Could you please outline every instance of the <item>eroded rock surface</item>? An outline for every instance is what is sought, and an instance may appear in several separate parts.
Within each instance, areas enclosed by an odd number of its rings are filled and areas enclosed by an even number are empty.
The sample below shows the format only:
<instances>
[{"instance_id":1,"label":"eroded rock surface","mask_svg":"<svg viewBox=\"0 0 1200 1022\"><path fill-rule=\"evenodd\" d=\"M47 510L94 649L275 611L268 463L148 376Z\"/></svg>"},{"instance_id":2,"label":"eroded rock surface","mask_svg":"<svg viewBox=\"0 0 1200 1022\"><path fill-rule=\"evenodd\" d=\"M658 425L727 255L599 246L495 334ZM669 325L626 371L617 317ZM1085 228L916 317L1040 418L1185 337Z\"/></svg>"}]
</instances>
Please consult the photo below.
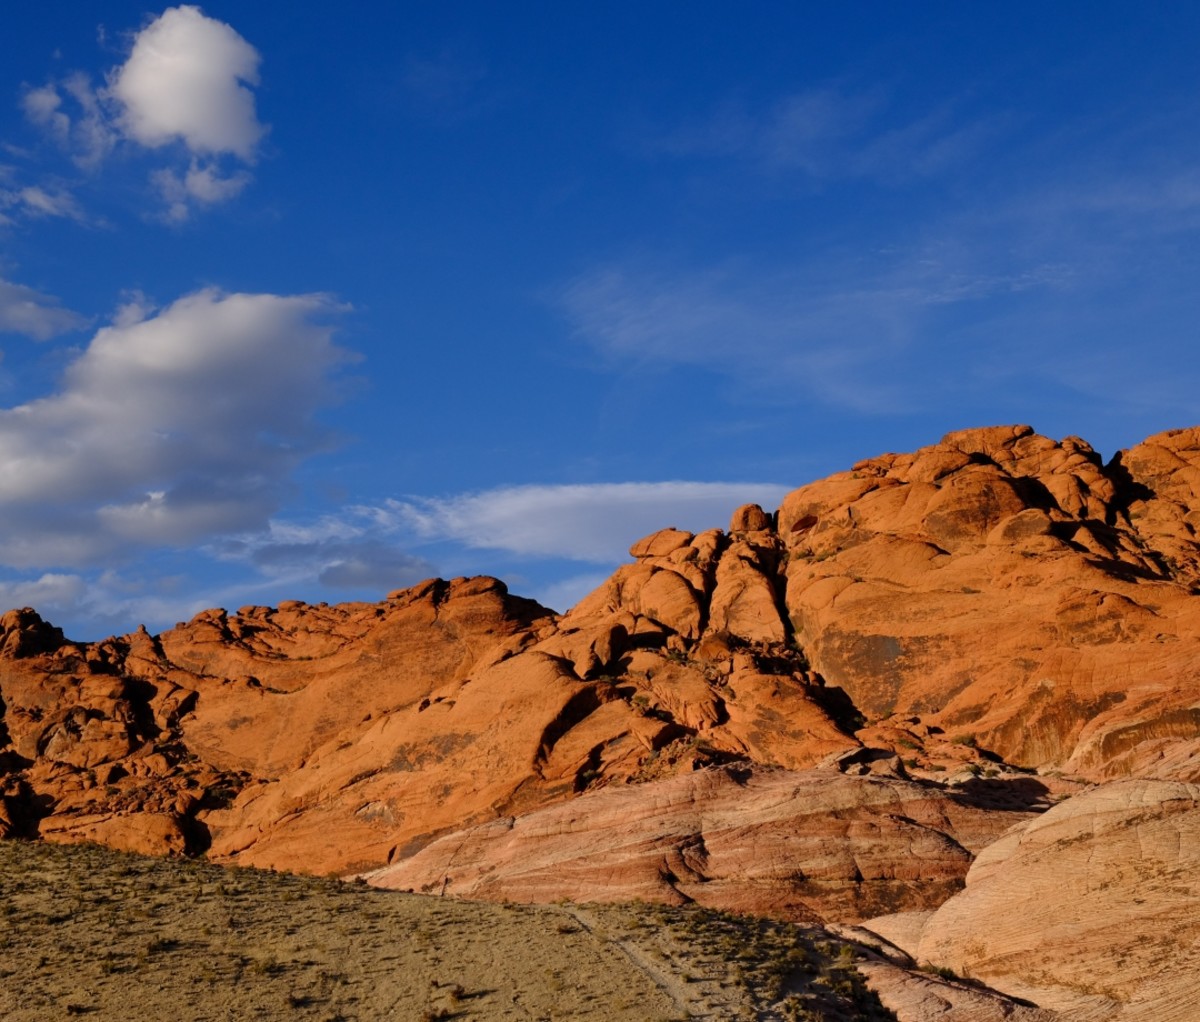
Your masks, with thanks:
<instances>
[{"instance_id":1,"label":"eroded rock surface","mask_svg":"<svg viewBox=\"0 0 1200 1022\"><path fill-rule=\"evenodd\" d=\"M1200 785L1150 780L1127 780L1104 785L1076 796L1013 831L981 852L968 873L966 889L942 905L921 929L916 956L1059 1011L1068 1019L1131 1022L1186 1022L1195 1018L1200 999Z\"/></svg>"},{"instance_id":2,"label":"eroded rock surface","mask_svg":"<svg viewBox=\"0 0 1200 1022\"><path fill-rule=\"evenodd\" d=\"M644 785L612 787L518 817L508 817L442 837L413 856L365 877L375 886L498 901L644 901L718 908L807 922L862 918L879 912L936 906L959 888L973 855L1013 822L1014 814L988 813L945 791L908 781L894 772L842 774L835 762L825 768L799 771L719 767Z\"/></svg>"},{"instance_id":3,"label":"eroded rock surface","mask_svg":"<svg viewBox=\"0 0 1200 1022\"><path fill-rule=\"evenodd\" d=\"M1093 778L1146 775L1186 780L1200 778L1200 597L1200 429L1177 430L1151 438L1107 463L1078 437L1055 442L1022 426L952 432L938 444L907 455L884 455L789 494L778 513L778 533L788 553L786 603L798 641L828 685L842 687L867 718L885 723L912 720L980 746L1015 764L1050 767Z\"/></svg>"},{"instance_id":4,"label":"eroded rock surface","mask_svg":"<svg viewBox=\"0 0 1200 1022\"><path fill-rule=\"evenodd\" d=\"M1053 441L1021 426L959 432L913 454L880 456L790 494L776 514L751 505L735 510L728 531L662 530L633 544L630 562L564 616L513 596L495 579L432 580L376 603L211 610L156 637L143 631L91 644L73 643L28 609L0 618L0 835L99 841L156 852L208 852L214 859L317 872L351 872L407 859L440 836L560 804L588 791L628 786L634 796L701 768L733 764L801 772L833 757L860 756L853 769L871 776L872 748L899 756L911 777L946 783L979 808L999 813L1036 809L1092 780L1131 776L1200 780L1200 429L1178 430L1152 438L1106 463L1081 439Z\"/></svg>"}]
</instances>

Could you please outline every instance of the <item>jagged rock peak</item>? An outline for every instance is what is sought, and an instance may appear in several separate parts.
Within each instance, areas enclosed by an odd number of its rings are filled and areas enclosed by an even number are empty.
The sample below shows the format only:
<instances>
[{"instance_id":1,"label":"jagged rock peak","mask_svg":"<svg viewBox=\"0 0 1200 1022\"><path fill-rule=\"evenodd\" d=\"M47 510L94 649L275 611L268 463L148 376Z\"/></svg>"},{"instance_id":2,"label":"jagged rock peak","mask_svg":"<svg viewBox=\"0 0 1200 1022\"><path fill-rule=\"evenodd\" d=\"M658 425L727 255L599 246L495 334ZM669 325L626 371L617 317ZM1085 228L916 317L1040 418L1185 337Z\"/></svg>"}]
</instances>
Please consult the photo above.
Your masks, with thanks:
<instances>
[{"instance_id":1,"label":"jagged rock peak","mask_svg":"<svg viewBox=\"0 0 1200 1022\"><path fill-rule=\"evenodd\" d=\"M0 657L15 659L54 651L66 643L62 630L44 621L34 609L26 607L7 611L0 618Z\"/></svg>"}]
</instances>

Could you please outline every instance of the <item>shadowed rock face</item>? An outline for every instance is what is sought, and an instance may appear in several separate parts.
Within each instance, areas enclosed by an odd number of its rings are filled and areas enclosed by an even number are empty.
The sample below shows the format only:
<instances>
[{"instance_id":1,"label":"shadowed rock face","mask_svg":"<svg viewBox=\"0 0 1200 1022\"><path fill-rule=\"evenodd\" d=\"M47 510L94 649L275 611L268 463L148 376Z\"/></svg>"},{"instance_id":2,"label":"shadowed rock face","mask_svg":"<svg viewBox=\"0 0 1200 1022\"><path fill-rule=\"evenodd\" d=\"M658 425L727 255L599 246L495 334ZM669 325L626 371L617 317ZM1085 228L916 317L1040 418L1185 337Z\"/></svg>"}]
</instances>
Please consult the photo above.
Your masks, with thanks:
<instances>
[{"instance_id":1,"label":"shadowed rock face","mask_svg":"<svg viewBox=\"0 0 1200 1022\"><path fill-rule=\"evenodd\" d=\"M28 609L0 618L0 833L105 843L158 853L207 850L214 859L317 872L349 872L407 859L441 835L565 802L584 792L632 783L629 798L657 799L655 784L732 762L798 772L865 744L900 754L912 776L951 780L981 808L1028 809L1059 782L1023 776L1004 762L1100 779L1128 775L1200 780L1200 545L1200 430L1156 436L1106 464L1081 440L1051 441L1022 426L961 432L912 455L886 455L791 493L775 516L753 506L737 509L727 532L666 529L633 544L632 561L564 616L513 596L495 579L432 580L376 603L213 610L156 637L140 631L94 644L74 644Z\"/></svg>"}]
</instances>

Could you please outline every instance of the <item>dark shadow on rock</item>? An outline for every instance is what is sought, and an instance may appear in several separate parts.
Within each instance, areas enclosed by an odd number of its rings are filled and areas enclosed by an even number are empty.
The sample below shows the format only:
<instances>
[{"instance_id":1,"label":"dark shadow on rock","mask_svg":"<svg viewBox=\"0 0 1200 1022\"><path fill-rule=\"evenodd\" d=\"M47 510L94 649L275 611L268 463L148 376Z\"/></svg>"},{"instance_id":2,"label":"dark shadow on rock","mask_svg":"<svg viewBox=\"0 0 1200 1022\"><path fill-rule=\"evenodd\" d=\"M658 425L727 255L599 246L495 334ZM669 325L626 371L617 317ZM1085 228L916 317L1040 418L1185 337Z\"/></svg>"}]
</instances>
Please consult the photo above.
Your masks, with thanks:
<instances>
[{"instance_id":1,"label":"dark shadow on rock","mask_svg":"<svg viewBox=\"0 0 1200 1022\"><path fill-rule=\"evenodd\" d=\"M1034 777L990 778L977 777L963 783L949 792L951 798L962 804L985 810L1028 812L1040 812L1050 807L1049 787Z\"/></svg>"},{"instance_id":2,"label":"dark shadow on rock","mask_svg":"<svg viewBox=\"0 0 1200 1022\"><path fill-rule=\"evenodd\" d=\"M180 828L183 834L185 842L184 854L190 857L196 857L204 854L211 848L212 838L209 826L191 815L180 820Z\"/></svg>"},{"instance_id":3,"label":"dark shadow on rock","mask_svg":"<svg viewBox=\"0 0 1200 1022\"><path fill-rule=\"evenodd\" d=\"M851 736L866 725L866 719L845 690L836 686L820 684L810 687L808 691L815 701L830 717L843 732Z\"/></svg>"},{"instance_id":4,"label":"dark shadow on rock","mask_svg":"<svg viewBox=\"0 0 1200 1022\"><path fill-rule=\"evenodd\" d=\"M37 793L23 778L11 786L8 794L2 796L5 809L12 825L8 837L29 840L39 838L40 822L52 812L55 802L51 795Z\"/></svg>"}]
</instances>

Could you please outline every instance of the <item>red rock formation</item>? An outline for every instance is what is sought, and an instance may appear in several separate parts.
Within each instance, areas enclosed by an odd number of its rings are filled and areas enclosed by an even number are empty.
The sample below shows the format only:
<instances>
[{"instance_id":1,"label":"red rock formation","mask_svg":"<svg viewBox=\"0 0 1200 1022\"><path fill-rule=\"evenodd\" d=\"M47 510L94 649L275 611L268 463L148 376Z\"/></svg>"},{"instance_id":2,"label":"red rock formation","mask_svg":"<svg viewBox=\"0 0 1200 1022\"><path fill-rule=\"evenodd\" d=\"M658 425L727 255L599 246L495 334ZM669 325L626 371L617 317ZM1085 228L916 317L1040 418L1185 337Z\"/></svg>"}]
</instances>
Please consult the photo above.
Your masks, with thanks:
<instances>
[{"instance_id":1,"label":"red rock formation","mask_svg":"<svg viewBox=\"0 0 1200 1022\"><path fill-rule=\"evenodd\" d=\"M1076 437L1057 443L1020 426L950 433L941 443L909 455L881 456L788 495L779 512L779 533L789 554L786 600L798 640L828 684L842 687L868 718L910 717L981 745L1009 761L1101 778L1133 773L1185 779L1200 777L1200 710L1195 709L1200 673L1200 482L1200 428L1161 434L1105 464Z\"/></svg>"},{"instance_id":2,"label":"red rock formation","mask_svg":"<svg viewBox=\"0 0 1200 1022\"><path fill-rule=\"evenodd\" d=\"M822 708L820 687L801 671L799 653L724 633L699 651L648 610L697 635L671 608L672 585L689 586L650 553L645 571L668 581L630 588L627 602L560 620L491 579L433 581L393 594L381 605L247 607L234 614L211 610L156 638L143 632L93 645L70 644L29 611L12 617L3 689L9 749L4 825L9 832L37 833L50 840L92 840L162 853L204 849L215 859L318 872L346 872L410 853L446 830L568 798L596 783L665 776L737 757L797 768L858 743ZM710 572L693 575L701 597L712 589L723 538L714 533L695 544L687 533L680 563L695 570L696 551L707 549Z\"/></svg>"},{"instance_id":3,"label":"red rock formation","mask_svg":"<svg viewBox=\"0 0 1200 1022\"><path fill-rule=\"evenodd\" d=\"M1200 543L1200 429L1163 433L1105 463L1081 440L1051 441L1022 426L960 432L914 454L881 456L791 493L775 516L751 505L735 511L729 532L663 530L633 544L631 562L563 617L510 595L495 579L433 580L373 604L212 610L157 637L142 632L93 644L72 643L30 611L9 612L0 623L0 833L101 840L163 852L207 849L213 858L320 872L345 872L408 857L441 835L562 802L590 789L668 779L703 766L737 761L798 771L863 743L895 750L915 776L952 781L978 799L1027 807L1036 795L1072 787L1044 775L1052 769L1094 779L1131 775L1200 780Z\"/></svg>"},{"instance_id":4,"label":"red rock formation","mask_svg":"<svg viewBox=\"0 0 1200 1022\"><path fill-rule=\"evenodd\" d=\"M697 903L703 906L812 922L862 918L879 912L935 906L959 888L974 853L1029 813L989 813L945 791L908 781L895 772L896 757L876 759L862 775L839 773L836 765L804 771L715 768L645 785L612 787L516 817L509 816L440 838L413 856L365 876L373 885L478 899L521 902L641 900L671 904Z\"/></svg>"}]
</instances>

